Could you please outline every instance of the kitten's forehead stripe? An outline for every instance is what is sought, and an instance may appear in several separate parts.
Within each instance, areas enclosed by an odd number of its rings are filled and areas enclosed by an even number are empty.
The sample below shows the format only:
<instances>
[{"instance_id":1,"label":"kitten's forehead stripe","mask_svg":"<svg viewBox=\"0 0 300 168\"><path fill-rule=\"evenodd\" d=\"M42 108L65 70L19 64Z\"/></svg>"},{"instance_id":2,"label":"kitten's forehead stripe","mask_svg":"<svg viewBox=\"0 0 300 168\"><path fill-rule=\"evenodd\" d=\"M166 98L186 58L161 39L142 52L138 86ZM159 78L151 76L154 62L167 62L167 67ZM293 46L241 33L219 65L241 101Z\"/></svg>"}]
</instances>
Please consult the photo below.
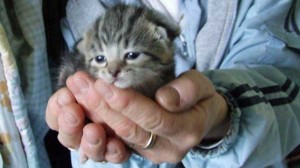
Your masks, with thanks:
<instances>
[{"instance_id":1,"label":"kitten's forehead stripe","mask_svg":"<svg viewBox=\"0 0 300 168\"><path fill-rule=\"evenodd\" d=\"M125 21L123 22L127 23L127 25L126 30L128 30L124 33L129 34L130 34L133 29L133 27L135 24L136 20L140 18L142 16L143 10L140 8L137 9L131 13L131 15L128 20L128 16L124 16L123 18Z\"/></svg>"},{"instance_id":2,"label":"kitten's forehead stripe","mask_svg":"<svg viewBox=\"0 0 300 168\"><path fill-rule=\"evenodd\" d=\"M121 44L122 40L124 37L123 38L122 34L119 34L117 41L118 44Z\"/></svg>"},{"instance_id":3,"label":"kitten's forehead stripe","mask_svg":"<svg viewBox=\"0 0 300 168\"><path fill-rule=\"evenodd\" d=\"M132 37L137 35L132 34L132 31L134 31L134 26L138 26L137 22L140 17L142 17L144 9L140 8L131 7L129 8L123 7L119 7L106 13L103 19L99 29L100 39L104 44L105 45L116 44L116 43L123 47L128 48L129 46L129 41L135 41L136 38ZM103 34L104 37L100 36Z\"/></svg>"},{"instance_id":4,"label":"kitten's forehead stripe","mask_svg":"<svg viewBox=\"0 0 300 168\"><path fill-rule=\"evenodd\" d=\"M103 51L102 43L101 42L99 37L99 33L100 32L96 31L96 35L95 36L96 40L94 44L93 43L93 48L96 49L95 46L96 45L97 45L99 50ZM95 45L95 43L96 43L96 44Z\"/></svg>"},{"instance_id":5,"label":"kitten's forehead stripe","mask_svg":"<svg viewBox=\"0 0 300 168\"><path fill-rule=\"evenodd\" d=\"M129 38L125 38L124 43L124 47L127 48L129 47Z\"/></svg>"},{"instance_id":6,"label":"kitten's forehead stripe","mask_svg":"<svg viewBox=\"0 0 300 168\"><path fill-rule=\"evenodd\" d=\"M101 42L105 43L104 44L104 45L108 45L108 41L106 39L103 35L100 35Z\"/></svg>"},{"instance_id":7,"label":"kitten's forehead stripe","mask_svg":"<svg viewBox=\"0 0 300 168\"><path fill-rule=\"evenodd\" d=\"M105 32L101 32L101 36L103 36L103 37L106 41L107 44L108 42L111 37L111 32L107 31L103 31ZM108 28L108 30L109 30L109 29Z\"/></svg>"}]
</instances>

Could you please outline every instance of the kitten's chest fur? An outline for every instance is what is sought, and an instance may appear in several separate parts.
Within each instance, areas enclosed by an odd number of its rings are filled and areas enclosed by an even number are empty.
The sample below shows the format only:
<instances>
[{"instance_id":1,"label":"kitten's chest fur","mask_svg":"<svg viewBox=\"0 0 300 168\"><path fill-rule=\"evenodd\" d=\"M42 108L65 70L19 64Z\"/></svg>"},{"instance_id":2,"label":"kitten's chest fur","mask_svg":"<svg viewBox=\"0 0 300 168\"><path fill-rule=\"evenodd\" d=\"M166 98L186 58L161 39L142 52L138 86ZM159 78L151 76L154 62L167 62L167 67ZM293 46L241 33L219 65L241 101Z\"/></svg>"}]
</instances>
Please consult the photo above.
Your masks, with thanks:
<instances>
[{"instance_id":1,"label":"kitten's chest fur","mask_svg":"<svg viewBox=\"0 0 300 168\"><path fill-rule=\"evenodd\" d=\"M59 85L65 85L66 78L78 70L84 70L93 76L113 85L120 88L132 88L149 97L154 98L157 89L174 78L174 56L173 40L179 33L179 29L175 23L171 21L161 14L149 9L134 6L122 5L118 5L106 11L104 15L99 18L88 32L86 32L82 39L76 46L76 52L64 60L61 69L59 80Z\"/></svg>"}]
</instances>

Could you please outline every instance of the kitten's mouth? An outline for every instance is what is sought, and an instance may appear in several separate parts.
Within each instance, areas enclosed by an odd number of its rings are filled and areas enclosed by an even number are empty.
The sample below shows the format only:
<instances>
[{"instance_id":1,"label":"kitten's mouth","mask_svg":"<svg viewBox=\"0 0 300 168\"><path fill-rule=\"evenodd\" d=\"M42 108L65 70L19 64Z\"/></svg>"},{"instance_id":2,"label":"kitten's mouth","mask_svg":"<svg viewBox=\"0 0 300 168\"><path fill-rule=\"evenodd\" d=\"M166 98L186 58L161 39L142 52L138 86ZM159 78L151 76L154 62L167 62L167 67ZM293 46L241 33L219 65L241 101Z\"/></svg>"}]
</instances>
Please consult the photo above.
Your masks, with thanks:
<instances>
[{"instance_id":1,"label":"kitten's mouth","mask_svg":"<svg viewBox=\"0 0 300 168\"><path fill-rule=\"evenodd\" d=\"M124 80L121 78L115 78L112 83L114 85L119 88L124 88L122 89L126 88L129 88L130 87L129 83L128 83Z\"/></svg>"},{"instance_id":2,"label":"kitten's mouth","mask_svg":"<svg viewBox=\"0 0 300 168\"><path fill-rule=\"evenodd\" d=\"M117 77L114 77L110 79L109 83L115 85L115 83L119 82L121 80Z\"/></svg>"},{"instance_id":3,"label":"kitten's mouth","mask_svg":"<svg viewBox=\"0 0 300 168\"><path fill-rule=\"evenodd\" d=\"M119 78L121 77L116 76L118 77L112 77L112 79L113 83L121 79Z\"/></svg>"},{"instance_id":4,"label":"kitten's mouth","mask_svg":"<svg viewBox=\"0 0 300 168\"><path fill-rule=\"evenodd\" d=\"M115 84L118 80L118 78L114 78L112 82L112 84Z\"/></svg>"}]
</instances>

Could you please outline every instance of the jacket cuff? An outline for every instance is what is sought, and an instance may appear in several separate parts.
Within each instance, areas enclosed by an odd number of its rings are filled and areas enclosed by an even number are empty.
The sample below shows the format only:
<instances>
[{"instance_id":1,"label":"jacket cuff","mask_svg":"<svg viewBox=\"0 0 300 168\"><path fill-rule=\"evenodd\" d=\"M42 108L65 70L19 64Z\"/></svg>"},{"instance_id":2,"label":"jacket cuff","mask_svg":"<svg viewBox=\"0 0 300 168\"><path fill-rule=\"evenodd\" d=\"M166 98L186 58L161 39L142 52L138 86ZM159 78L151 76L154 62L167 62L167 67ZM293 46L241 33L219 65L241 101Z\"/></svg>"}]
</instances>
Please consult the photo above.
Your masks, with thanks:
<instances>
[{"instance_id":1,"label":"jacket cuff","mask_svg":"<svg viewBox=\"0 0 300 168\"><path fill-rule=\"evenodd\" d=\"M226 135L219 141L212 144L206 145L202 145L201 143L192 149L190 151L190 155L191 153L193 157L199 155L203 158L206 159L213 158L224 153L231 147L232 147L235 142L236 141L239 130L240 121L241 111L238 107L236 102L232 95L228 92L227 93L225 88L216 88L217 92L223 96L228 104L230 116L230 126L228 131Z\"/></svg>"}]
</instances>

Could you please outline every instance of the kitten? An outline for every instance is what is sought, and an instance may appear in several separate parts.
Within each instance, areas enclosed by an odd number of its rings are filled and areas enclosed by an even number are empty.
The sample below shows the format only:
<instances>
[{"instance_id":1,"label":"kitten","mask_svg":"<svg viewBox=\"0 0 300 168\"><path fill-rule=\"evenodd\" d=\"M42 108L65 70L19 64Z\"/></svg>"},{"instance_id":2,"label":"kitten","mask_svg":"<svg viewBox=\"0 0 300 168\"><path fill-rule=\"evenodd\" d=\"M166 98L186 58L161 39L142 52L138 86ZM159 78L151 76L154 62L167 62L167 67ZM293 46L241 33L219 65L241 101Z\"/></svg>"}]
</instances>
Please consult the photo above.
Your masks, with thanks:
<instances>
[{"instance_id":1,"label":"kitten","mask_svg":"<svg viewBox=\"0 0 300 168\"><path fill-rule=\"evenodd\" d=\"M120 88L132 88L141 93L149 97L154 98L156 90L163 85L175 78L174 61L173 54L174 56L173 40L179 35L180 31L176 23L157 12L148 8L129 5L125 5L119 4L109 9L98 19L90 30L86 32L81 41L79 41L76 47L77 51L66 56L61 67L59 79L59 86L65 86L66 78L80 69L89 73L94 77L101 79L108 83Z\"/></svg>"}]
</instances>

